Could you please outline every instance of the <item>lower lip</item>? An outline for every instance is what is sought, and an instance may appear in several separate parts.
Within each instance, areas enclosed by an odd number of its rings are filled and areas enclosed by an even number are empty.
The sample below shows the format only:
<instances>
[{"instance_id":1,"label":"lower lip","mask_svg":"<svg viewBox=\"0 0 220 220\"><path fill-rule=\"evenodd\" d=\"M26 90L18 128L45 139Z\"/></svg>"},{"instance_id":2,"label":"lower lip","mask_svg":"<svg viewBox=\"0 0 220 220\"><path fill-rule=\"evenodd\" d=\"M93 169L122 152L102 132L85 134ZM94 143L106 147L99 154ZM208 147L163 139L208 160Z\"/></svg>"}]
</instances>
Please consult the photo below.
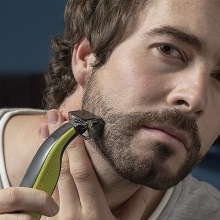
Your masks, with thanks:
<instances>
[{"instance_id":1,"label":"lower lip","mask_svg":"<svg viewBox=\"0 0 220 220\"><path fill-rule=\"evenodd\" d=\"M146 127L145 126L144 131L147 132L149 137L162 143L172 148L181 150L182 149L186 150L186 148L183 143L183 142L178 139L175 137L163 131L163 130L151 128Z\"/></svg>"}]
</instances>

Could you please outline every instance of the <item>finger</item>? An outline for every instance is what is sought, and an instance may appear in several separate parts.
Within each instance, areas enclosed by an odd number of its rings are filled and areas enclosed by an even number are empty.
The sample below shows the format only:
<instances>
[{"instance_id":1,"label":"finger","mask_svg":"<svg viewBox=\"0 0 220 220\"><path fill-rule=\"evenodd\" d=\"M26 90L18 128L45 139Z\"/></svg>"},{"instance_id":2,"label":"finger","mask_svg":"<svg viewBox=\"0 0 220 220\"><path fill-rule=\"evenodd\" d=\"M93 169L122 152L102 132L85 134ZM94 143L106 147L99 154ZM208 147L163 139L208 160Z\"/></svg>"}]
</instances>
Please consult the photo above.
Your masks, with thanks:
<instances>
[{"instance_id":1,"label":"finger","mask_svg":"<svg viewBox=\"0 0 220 220\"><path fill-rule=\"evenodd\" d=\"M0 213L8 213L18 211L36 211L42 214L42 215L51 216L55 215L58 211L58 207L52 198L46 193L42 191L23 187L12 187L10 188L4 189L0 191Z\"/></svg>"},{"instance_id":2,"label":"finger","mask_svg":"<svg viewBox=\"0 0 220 220\"><path fill-rule=\"evenodd\" d=\"M93 212L93 219L98 219L94 217L95 216L105 216L107 213L111 215L110 210L101 187L94 171L92 164L85 148L83 139L79 137L73 140L69 145L64 153L62 163L62 167L60 177L58 182L58 186L60 199L60 213L64 210L66 215L68 210L72 210L72 212L82 209L84 213L84 217L86 218L86 216L91 219L91 211ZM59 127L63 121L61 120L62 118L61 113L53 110L53 111L48 112L48 114L52 113L52 114L57 113L57 116L53 116L57 121L53 120L53 126L49 122L49 131L51 132ZM71 216L71 212L67 215ZM48 115L48 121L50 116Z\"/></svg>"},{"instance_id":3,"label":"finger","mask_svg":"<svg viewBox=\"0 0 220 220\"><path fill-rule=\"evenodd\" d=\"M62 159L60 175L57 186L58 190L58 194L56 190L57 195L56 196L56 201L60 200L59 201L60 207L60 213L61 213L67 210L73 210L73 206L78 206L79 202L78 193L75 184L74 180L70 172L69 163L69 159L65 149L63 154ZM64 119L61 113L57 110L54 109L47 112L48 126L49 132L50 134L54 132L57 129L64 123ZM74 140L74 142L71 142L68 147L71 147L71 145L75 145L73 144L78 142Z\"/></svg>"},{"instance_id":4,"label":"finger","mask_svg":"<svg viewBox=\"0 0 220 220\"><path fill-rule=\"evenodd\" d=\"M12 214L6 214L0 215L0 220L19 220L17 219L22 220L34 220L34 218L27 214L21 213L14 213Z\"/></svg>"},{"instance_id":5,"label":"finger","mask_svg":"<svg viewBox=\"0 0 220 220\"><path fill-rule=\"evenodd\" d=\"M51 109L53 110L49 110L46 115L47 117L48 124L48 128L49 134L51 134L61 126L64 122L65 121L63 116L60 111L59 111L55 109ZM64 157L64 161L68 161L68 159L66 155L64 154L66 154L64 151L63 159Z\"/></svg>"},{"instance_id":6,"label":"finger","mask_svg":"<svg viewBox=\"0 0 220 220\"><path fill-rule=\"evenodd\" d=\"M46 115L48 123L48 127L50 135L52 133L62 125L65 120L64 121L64 117L63 117L61 112L55 109L51 109L53 110L49 110Z\"/></svg>"},{"instance_id":7,"label":"finger","mask_svg":"<svg viewBox=\"0 0 220 220\"><path fill-rule=\"evenodd\" d=\"M116 216L120 219L125 220L141 219L142 216L147 207L151 200L153 192L153 190L147 187L141 187L140 189L136 191L122 207L118 215Z\"/></svg>"},{"instance_id":8,"label":"finger","mask_svg":"<svg viewBox=\"0 0 220 220\"><path fill-rule=\"evenodd\" d=\"M58 186L60 201L60 208L61 212L64 210L73 210L73 206L77 211L80 206L80 202L78 192L76 187L75 182L70 171L70 163L68 155L66 150L64 153L62 160L62 164L61 168L60 177L58 182ZM79 143L79 138L75 138L74 141L69 144L68 148L73 148L77 145L82 143Z\"/></svg>"},{"instance_id":9,"label":"finger","mask_svg":"<svg viewBox=\"0 0 220 220\"><path fill-rule=\"evenodd\" d=\"M76 144L72 147L67 149L68 157L69 155L70 166L70 170L75 182L78 192L82 208L85 212L88 210L92 210L94 211L92 212L97 214L97 216L101 216L103 214L111 213L108 205L103 191L95 173L94 169L85 147L83 144L84 142L82 138L78 138L78 143Z\"/></svg>"}]
</instances>

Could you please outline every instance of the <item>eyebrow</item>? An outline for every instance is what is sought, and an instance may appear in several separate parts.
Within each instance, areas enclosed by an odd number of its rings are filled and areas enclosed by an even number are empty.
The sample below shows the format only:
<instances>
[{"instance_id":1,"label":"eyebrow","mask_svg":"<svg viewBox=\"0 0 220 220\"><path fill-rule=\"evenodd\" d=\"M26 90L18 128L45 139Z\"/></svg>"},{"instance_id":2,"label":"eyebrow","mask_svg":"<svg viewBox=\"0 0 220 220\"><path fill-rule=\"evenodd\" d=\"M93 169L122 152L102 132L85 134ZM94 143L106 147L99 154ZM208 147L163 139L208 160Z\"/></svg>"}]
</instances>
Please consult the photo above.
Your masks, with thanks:
<instances>
[{"instance_id":1,"label":"eyebrow","mask_svg":"<svg viewBox=\"0 0 220 220\"><path fill-rule=\"evenodd\" d=\"M147 35L155 37L159 35L170 36L175 38L179 40L192 46L198 50L201 50L202 46L202 42L194 35L189 33L187 33L176 28L169 26L160 26L162 27L152 29L151 31L147 33Z\"/></svg>"}]
</instances>

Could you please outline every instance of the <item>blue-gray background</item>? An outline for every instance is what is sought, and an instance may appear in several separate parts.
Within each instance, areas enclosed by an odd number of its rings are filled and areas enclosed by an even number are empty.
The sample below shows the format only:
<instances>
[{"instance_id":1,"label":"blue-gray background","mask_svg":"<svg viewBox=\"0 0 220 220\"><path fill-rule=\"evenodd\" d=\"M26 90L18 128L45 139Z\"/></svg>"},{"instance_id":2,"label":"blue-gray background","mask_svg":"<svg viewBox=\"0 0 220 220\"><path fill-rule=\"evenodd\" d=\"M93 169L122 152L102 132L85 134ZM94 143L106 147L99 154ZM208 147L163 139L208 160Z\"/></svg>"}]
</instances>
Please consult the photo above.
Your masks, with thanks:
<instances>
[{"instance_id":1,"label":"blue-gray background","mask_svg":"<svg viewBox=\"0 0 220 220\"><path fill-rule=\"evenodd\" d=\"M0 74L27 74L39 72L40 73L45 71L49 58L49 49L50 41L52 36L63 32L63 19L66 0L37 0L39 1L22 0L18 1L14 0L2 0L0 3Z\"/></svg>"}]
</instances>

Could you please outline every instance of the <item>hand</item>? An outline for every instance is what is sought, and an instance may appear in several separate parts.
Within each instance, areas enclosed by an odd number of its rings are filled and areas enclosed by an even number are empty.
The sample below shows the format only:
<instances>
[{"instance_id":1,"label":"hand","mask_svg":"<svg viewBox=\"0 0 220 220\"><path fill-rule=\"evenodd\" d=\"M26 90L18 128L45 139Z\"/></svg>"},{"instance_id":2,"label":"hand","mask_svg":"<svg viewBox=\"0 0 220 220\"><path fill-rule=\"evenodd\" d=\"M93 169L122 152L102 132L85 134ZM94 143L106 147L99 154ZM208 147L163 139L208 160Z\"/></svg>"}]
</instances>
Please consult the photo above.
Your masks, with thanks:
<instances>
[{"instance_id":1,"label":"hand","mask_svg":"<svg viewBox=\"0 0 220 220\"><path fill-rule=\"evenodd\" d=\"M57 220L62 219L85 220L114 220L118 219L129 220L140 219L150 199L149 190L146 192L145 187L141 187L121 208L119 213L115 217L112 213L109 207L102 189L97 178L91 162L86 150L83 139L79 137L71 142L65 151L63 156L61 172L57 187L53 196L59 205L60 209L57 215L52 219ZM61 113L56 110L51 110L47 113L48 121L48 127L44 125L42 128L43 139L44 139L64 123L64 119ZM42 219L48 219L50 218L44 217Z\"/></svg>"},{"instance_id":2,"label":"hand","mask_svg":"<svg viewBox=\"0 0 220 220\"><path fill-rule=\"evenodd\" d=\"M9 188L0 190L0 220L33 220L33 218L27 214L23 213L19 213L22 211L31 211L35 210L38 212L42 213L42 215L49 216L53 216L58 212L58 208L56 204L52 198L46 193L42 191L39 190L22 187L11 187Z\"/></svg>"},{"instance_id":3,"label":"hand","mask_svg":"<svg viewBox=\"0 0 220 220\"><path fill-rule=\"evenodd\" d=\"M32 211L36 211L40 213L45 216L53 216L58 213L59 208L51 196L50 196L45 192L39 190L27 188L25 187L11 187L9 188L0 190L0 220L14 220L12 219L19 220L29 220L34 219L29 215L24 212ZM38 142L39 147L42 143L42 137L39 144Z\"/></svg>"}]
</instances>

